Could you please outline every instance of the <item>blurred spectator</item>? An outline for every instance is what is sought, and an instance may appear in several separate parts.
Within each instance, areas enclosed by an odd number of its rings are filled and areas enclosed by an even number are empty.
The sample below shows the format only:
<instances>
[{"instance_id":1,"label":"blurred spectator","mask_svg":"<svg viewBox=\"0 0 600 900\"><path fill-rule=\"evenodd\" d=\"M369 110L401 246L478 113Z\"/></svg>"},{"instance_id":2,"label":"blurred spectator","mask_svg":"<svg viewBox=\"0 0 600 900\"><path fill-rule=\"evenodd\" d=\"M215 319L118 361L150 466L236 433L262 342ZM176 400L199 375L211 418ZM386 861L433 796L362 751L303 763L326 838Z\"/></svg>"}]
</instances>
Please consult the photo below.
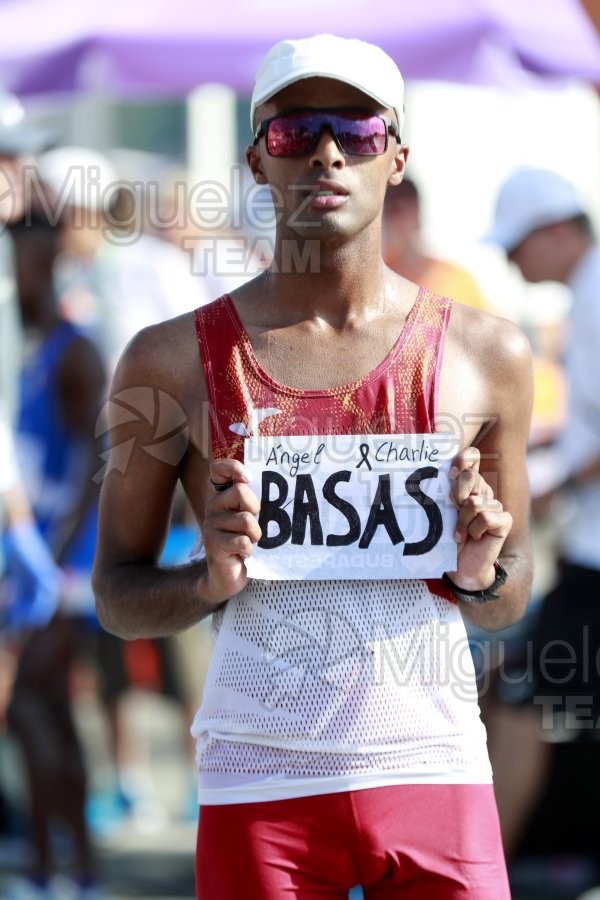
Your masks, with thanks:
<instances>
[{"instance_id":1,"label":"blurred spectator","mask_svg":"<svg viewBox=\"0 0 600 900\"><path fill-rule=\"evenodd\" d=\"M117 171L108 158L97 151L82 147L57 147L40 156L37 165L48 218L52 221L61 223L61 248L55 266L56 291L62 316L78 325L96 330L101 326L101 311L96 291L96 278L98 259L110 230L110 224L107 218L118 191Z\"/></svg>"},{"instance_id":2,"label":"blurred spectator","mask_svg":"<svg viewBox=\"0 0 600 900\"><path fill-rule=\"evenodd\" d=\"M553 516L562 516L558 583L542 602L535 634L532 678L519 698L524 704L505 709L501 718L505 753L495 761L495 780L507 854L517 848L530 816L545 786L551 763L550 753L562 742L595 740L600 711L600 671L593 661L600 642L600 608L596 599L600 590L600 367L597 360L600 343L600 247L595 240L585 207L572 185L560 176L547 170L523 169L507 180L499 194L490 239L500 245L528 282L551 280L568 285L572 294L565 362L567 382L567 417L553 453L544 457L544 467L530 467L533 515L540 521ZM573 814L578 810L576 792L570 798Z\"/></svg>"},{"instance_id":3,"label":"blurred spectator","mask_svg":"<svg viewBox=\"0 0 600 900\"><path fill-rule=\"evenodd\" d=\"M22 216L26 205L28 168L32 160L31 154L39 152L50 143L51 136L49 132L26 121L23 107L17 97L0 89L0 533L5 526L12 553L30 587L27 605L19 610L18 615L42 616L51 613L56 600L56 574L54 564L35 530L17 464L17 456L11 431L18 400L17 385L21 343L21 331L16 301L11 242L5 231L6 224ZM0 677L5 685L10 685L14 667L14 651L3 627ZM13 818L0 792L0 808L3 812L2 824L9 826ZM2 542L0 542L0 577L4 569ZM5 606L2 610L2 625L6 625L9 612ZM0 709L0 718L4 718L4 697ZM17 614L13 605L10 615Z\"/></svg>"},{"instance_id":4,"label":"blurred spectator","mask_svg":"<svg viewBox=\"0 0 600 900\"><path fill-rule=\"evenodd\" d=\"M64 315L79 324L90 327L97 336L111 372L125 345L140 329L191 310L209 299L201 278L193 277L189 261L182 252L149 232L148 225L130 202L137 198L118 177L116 170L106 155L84 147L62 146L41 155L38 166L41 179L47 189L49 210L60 215L63 224L62 251L56 266L56 288Z\"/></svg>"},{"instance_id":5,"label":"blurred spectator","mask_svg":"<svg viewBox=\"0 0 600 900\"><path fill-rule=\"evenodd\" d=\"M93 344L59 314L53 289L53 267L58 247L59 230L43 218L31 214L9 226L14 243L18 300L25 332L25 354L21 370L18 427L19 458L39 534L37 539L40 555L48 549L61 569L60 604L56 614L48 603L32 602L30 580L13 548L16 539L8 532L7 579L16 594L15 610L26 613L19 619L12 617L11 624L24 630L8 714L8 724L22 749L31 803L33 858L28 888L30 897L49 897L52 865L51 832L54 815L68 824L73 842L79 899L97 897L89 835L85 816L86 778L83 754L72 713L69 677L78 642L77 623L94 616L89 588L78 591L90 569L95 543L97 512L97 487L91 477L98 463L94 432L102 397L104 380L102 362ZM15 886L15 897L24 890Z\"/></svg>"},{"instance_id":6,"label":"blurred spectator","mask_svg":"<svg viewBox=\"0 0 600 900\"><path fill-rule=\"evenodd\" d=\"M61 250L54 271L55 289L64 317L85 327L93 335L105 357L109 378L121 351L138 330L195 308L207 300L203 279L192 274L189 258L178 248L148 231L151 217L145 215L138 190L140 182L121 182L112 163L103 153L83 147L62 146L41 155L38 166L48 211L61 222ZM91 815L106 821L105 807L113 806L113 818L127 813L147 829L164 822L165 814L151 774L150 749L142 740L131 740L124 718L126 710L121 702L131 687L153 691L178 702L186 711L189 704L184 688L185 680L177 658L178 638L126 643L102 630L98 636L97 670L100 699L108 717L110 749L115 769L116 786L112 796L94 796ZM160 400L152 394L151 409L135 409L134 414L161 416Z\"/></svg>"},{"instance_id":7,"label":"blurred spectator","mask_svg":"<svg viewBox=\"0 0 600 900\"><path fill-rule=\"evenodd\" d=\"M50 133L26 122L22 105L16 97L0 89L0 451L0 529L3 525L7 497L18 510L17 519L22 520L21 510L25 507L12 438L10 434L17 403L18 372L20 363L21 331L15 293L12 246L5 230L6 224L22 217L27 203L27 186L26 171L33 161L31 154L42 150L50 141ZM27 551L28 541L24 541L21 550ZM0 549L0 575L2 571L2 555ZM19 493L19 499L15 501L14 491Z\"/></svg>"},{"instance_id":8,"label":"blurred spectator","mask_svg":"<svg viewBox=\"0 0 600 900\"><path fill-rule=\"evenodd\" d=\"M227 192L223 186L222 207L215 210L215 197L219 196L211 181L207 182L205 194L201 184L189 185L183 176L164 191L160 213L163 224L159 232L163 238L190 255L190 264L196 277L201 280L207 300L213 300L238 288L272 264L273 241L268 219L274 214L270 208L272 201L262 198L257 211L252 207L251 191L244 181L245 169L240 175L239 185L233 184ZM248 218L254 217L261 220L253 223L260 226L258 231L252 228Z\"/></svg>"},{"instance_id":9,"label":"blurred spectator","mask_svg":"<svg viewBox=\"0 0 600 900\"><path fill-rule=\"evenodd\" d=\"M386 264L404 277L442 296L451 298L478 309L487 309L486 302L473 276L458 264L429 255L424 249L421 227L421 210L419 194L415 183L405 176L399 185L388 186L385 198L383 214L383 254Z\"/></svg>"}]
</instances>

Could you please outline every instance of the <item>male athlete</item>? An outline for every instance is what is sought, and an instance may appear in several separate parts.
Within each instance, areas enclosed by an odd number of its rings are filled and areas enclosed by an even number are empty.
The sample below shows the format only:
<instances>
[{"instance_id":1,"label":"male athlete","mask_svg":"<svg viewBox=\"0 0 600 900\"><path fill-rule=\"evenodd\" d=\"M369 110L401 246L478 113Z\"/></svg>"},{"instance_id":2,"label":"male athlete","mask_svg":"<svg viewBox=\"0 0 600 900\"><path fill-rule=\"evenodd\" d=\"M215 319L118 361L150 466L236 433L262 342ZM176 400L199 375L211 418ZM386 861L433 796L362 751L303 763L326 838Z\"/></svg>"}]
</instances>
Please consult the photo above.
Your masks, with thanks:
<instances>
[{"instance_id":1,"label":"male athlete","mask_svg":"<svg viewBox=\"0 0 600 900\"><path fill-rule=\"evenodd\" d=\"M143 331L131 342L118 367L112 392L129 391L129 406L144 388L169 397L159 433L180 433L182 446L165 461L147 418L112 420L114 447L133 447L128 465L111 467L103 485L95 581L99 616L106 628L127 638L173 634L214 612L216 642L201 707L194 722L199 772L198 897L219 899L344 898L352 885L361 884L366 899L507 900L509 894L483 726L480 720L462 613L484 628L498 629L517 621L525 609L530 579L525 451L531 407L531 363L528 343L515 325L427 292L386 268L381 255L381 221L385 190L403 178L409 149L403 142L403 78L383 50L362 41L319 35L275 45L260 66L251 105L253 140L246 157L256 184L270 186L277 215L273 264L253 281L197 311ZM256 429L262 435L452 432L457 451L451 471L451 498L457 507L458 565L442 579L249 580L245 564L261 538L258 497L250 487L243 443ZM158 567L177 479L181 479L202 530L206 557L178 570ZM414 666L374 678L371 658L383 652L400 663L422 646ZM308 247L318 246L318 265L294 265ZM181 431L181 409L190 432Z\"/></svg>"}]
</instances>

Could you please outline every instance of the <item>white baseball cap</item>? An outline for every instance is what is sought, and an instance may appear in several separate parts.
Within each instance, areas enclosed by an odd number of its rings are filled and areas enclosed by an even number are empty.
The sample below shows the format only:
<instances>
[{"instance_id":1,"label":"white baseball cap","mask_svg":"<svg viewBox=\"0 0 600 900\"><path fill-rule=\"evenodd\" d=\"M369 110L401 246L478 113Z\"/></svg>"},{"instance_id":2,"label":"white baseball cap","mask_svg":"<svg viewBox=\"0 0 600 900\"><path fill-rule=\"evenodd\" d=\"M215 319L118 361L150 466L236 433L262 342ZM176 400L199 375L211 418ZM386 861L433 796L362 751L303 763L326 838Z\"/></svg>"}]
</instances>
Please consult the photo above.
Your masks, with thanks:
<instances>
[{"instance_id":1,"label":"white baseball cap","mask_svg":"<svg viewBox=\"0 0 600 900\"><path fill-rule=\"evenodd\" d=\"M343 38L328 34L319 34L312 37L296 40L283 40L272 47L265 57L257 73L255 86L251 101L250 118L251 128L254 128L254 116L256 108L284 88L302 79L314 77L330 78L351 85L374 99L378 104L394 110L401 133L404 119L403 97L404 93L404 81L396 64L380 47L358 39Z\"/></svg>"},{"instance_id":2,"label":"white baseball cap","mask_svg":"<svg viewBox=\"0 0 600 900\"><path fill-rule=\"evenodd\" d=\"M69 206L92 210L108 209L114 197L116 190L121 183L116 170L111 161L102 153L90 148L79 146L61 146L48 151L40 156L37 163L38 171L43 182L49 189L53 199L57 199Z\"/></svg>"},{"instance_id":3,"label":"white baseball cap","mask_svg":"<svg viewBox=\"0 0 600 900\"><path fill-rule=\"evenodd\" d=\"M570 219L585 213L585 209L573 185L557 173L545 169L525 168L514 173L502 186L497 198L493 225L486 237L487 241L498 244L507 252L513 251L533 230Z\"/></svg>"}]
</instances>

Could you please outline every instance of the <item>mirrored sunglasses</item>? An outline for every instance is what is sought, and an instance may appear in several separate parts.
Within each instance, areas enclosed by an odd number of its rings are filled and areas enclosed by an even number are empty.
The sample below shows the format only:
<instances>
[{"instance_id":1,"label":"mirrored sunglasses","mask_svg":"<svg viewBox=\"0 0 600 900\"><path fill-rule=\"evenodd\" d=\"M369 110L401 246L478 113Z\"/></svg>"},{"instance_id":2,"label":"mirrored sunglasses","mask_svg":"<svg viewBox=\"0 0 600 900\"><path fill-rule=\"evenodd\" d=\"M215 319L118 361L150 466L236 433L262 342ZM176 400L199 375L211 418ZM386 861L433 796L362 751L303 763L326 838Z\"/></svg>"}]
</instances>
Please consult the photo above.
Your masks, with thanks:
<instances>
[{"instance_id":1,"label":"mirrored sunglasses","mask_svg":"<svg viewBox=\"0 0 600 900\"><path fill-rule=\"evenodd\" d=\"M313 152L324 128L329 128L339 150L346 155L373 156L382 154L387 150L389 133L400 143L400 136L397 126L386 116L357 112L300 111L274 116L259 123L254 138L255 145L264 135L268 154L275 157L293 157Z\"/></svg>"}]
</instances>

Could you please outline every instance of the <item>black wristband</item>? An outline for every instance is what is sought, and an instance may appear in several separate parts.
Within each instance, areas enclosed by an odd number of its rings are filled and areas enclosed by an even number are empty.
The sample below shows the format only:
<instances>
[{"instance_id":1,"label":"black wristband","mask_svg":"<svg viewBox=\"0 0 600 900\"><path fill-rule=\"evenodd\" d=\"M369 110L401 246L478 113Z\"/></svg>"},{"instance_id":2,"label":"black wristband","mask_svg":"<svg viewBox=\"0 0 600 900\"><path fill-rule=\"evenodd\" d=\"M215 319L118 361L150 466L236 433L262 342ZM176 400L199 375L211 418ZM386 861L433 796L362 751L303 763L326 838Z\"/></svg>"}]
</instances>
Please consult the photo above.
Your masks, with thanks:
<instances>
[{"instance_id":1,"label":"black wristband","mask_svg":"<svg viewBox=\"0 0 600 900\"><path fill-rule=\"evenodd\" d=\"M508 574L500 562L497 559L494 563L495 577L494 582L486 589L471 591L461 588L454 583L445 572L443 575L442 580L460 600L469 603L484 603L489 601L498 599L497 589L505 584Z\"/></svg>"}]
</instances>

